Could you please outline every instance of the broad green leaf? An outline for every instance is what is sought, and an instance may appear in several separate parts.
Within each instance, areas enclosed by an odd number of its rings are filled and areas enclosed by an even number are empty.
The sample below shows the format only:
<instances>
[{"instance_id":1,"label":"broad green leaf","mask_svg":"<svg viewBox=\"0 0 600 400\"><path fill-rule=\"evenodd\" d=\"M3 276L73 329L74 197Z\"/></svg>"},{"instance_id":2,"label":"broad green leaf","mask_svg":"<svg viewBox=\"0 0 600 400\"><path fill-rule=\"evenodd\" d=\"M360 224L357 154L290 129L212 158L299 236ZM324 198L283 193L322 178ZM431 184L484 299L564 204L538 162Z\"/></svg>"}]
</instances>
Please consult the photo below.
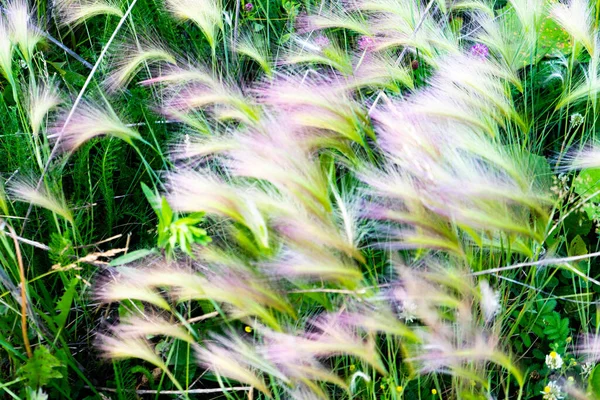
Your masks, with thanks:
<instances>
[{"instance_id":1,"label":"broad green leaf","mask_svg":"<svg viewBox=\"0 0 600 400\"><path fill-rule=\"evenodd\" d=\"M153 254L157 254L156 249L143 249L134 251L121 256L111 261L109 265L114 267L120 265L127 264Z\"/></svg>"},{"instance_id":2,"label":"broad green leaf","mask_svg":"<svg viewBox=\"0 0 600 400\"><path fill-rule=\"evenodd\" d=\"M55 322L59 331L62 330L66 322L73 300L74 296L76 292L76 286L79 281L77 278L73 278L68 285L63 295L60 300L56 306L56 310L59 314L54 317Z\"/></svg>"},{"instance_id":3,"label":"broad green leaf","mask_svg":"<svg viewBox=\"0 0 600 400\"><path fill-rule=\"evenodd\" d=\"M589 387L588 388L591 393L596 397L600 397L600 365L597 365L592 372L589 377L588 383Z\"/></svg>"},{"instance_id":4,"label":"broad green leaf","mask_svg":"<svg viewBox=\"0 0 600 400\"><path fill-rule=\"evenodd\" d=\"M568 255L570 256L586 255L588 252L585 242L581 237L582 236L577 235L571 242L569 245L568 250Z\"/></svg>"}]
</instances>

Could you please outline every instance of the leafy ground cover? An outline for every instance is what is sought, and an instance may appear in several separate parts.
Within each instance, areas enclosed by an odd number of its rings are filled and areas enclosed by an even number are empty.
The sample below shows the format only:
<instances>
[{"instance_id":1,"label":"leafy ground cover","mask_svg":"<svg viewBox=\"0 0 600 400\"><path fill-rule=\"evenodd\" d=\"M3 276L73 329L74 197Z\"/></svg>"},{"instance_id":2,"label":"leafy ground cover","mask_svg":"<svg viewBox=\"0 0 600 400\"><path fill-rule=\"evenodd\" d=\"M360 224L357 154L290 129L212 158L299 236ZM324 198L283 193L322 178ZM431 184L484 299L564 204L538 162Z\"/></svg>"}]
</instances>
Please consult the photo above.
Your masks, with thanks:
<instances>
[{"instance_id":1,"label":"leafy ground cover","mask_svg":"<svg viewBox=\"0 0 600 400\"><path fill-rule=\"evenodd\" d=\"M294 399L600 399L599 313L600 149L596 137L600 65L599 4L590 1L384 0L307 1L279 0L59 0L52 2L2 1L0 25L0 354L0 389L3 397L21 399L161 398Z\"/></svg>"}]
</instances>

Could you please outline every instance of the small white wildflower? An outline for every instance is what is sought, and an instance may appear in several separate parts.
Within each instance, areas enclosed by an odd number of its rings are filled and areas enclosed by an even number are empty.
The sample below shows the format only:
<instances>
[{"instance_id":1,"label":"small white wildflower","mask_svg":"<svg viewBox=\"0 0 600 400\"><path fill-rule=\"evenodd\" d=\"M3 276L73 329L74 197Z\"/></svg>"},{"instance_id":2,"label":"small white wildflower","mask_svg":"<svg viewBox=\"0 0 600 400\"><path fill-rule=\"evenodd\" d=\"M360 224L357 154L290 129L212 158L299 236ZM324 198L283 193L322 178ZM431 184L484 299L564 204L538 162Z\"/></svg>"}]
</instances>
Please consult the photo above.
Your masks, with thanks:
<instances>
[{"instance_id":1,"label":"small white wildflower","mask_svg":"<svg viewBox=\"0 0 600 400\"><path fill-rule=\"evenodd\" d=\"M580 113L575 113L571 115L570 120L570 124L572 128L576 128L583 124L585 119Z\"/></svg>"},{"instance_id":2,"label":"small white wildflower","mask_svg":"<svg viewBox=\"0 0 600 400\"><path fill-rule=\"evenodd\" d=\"M546 400L556 400L563 399L562 391L560 386L556 381L552 381L548 383L548 384L541 393L542 395L543 393L543 399Z\"/></svg>"},{"instance_id":3,"label":"small white wildflower","mask_svg":"<svg viewBox=\"0 0 600 400\"><path fill-rule=\"evenodd\" d=\"M400 310L400 318L404 319L406 323L407 322L413 322L416 318L417 308L417 304L412 301L408 300L404 300L399 308Z\"/></svg>"},{"instance_id":4,"label":"small white wildflower","mask_svg":"<svg viewBox=\"0 0 600 400\"><path fill-rule=\"evenodd\" d=\"M553 370L562 368L563 362L562 358L557 352L553 351L551 353L546 356L545 361L546 365Z\"/></svg>"},{"instance_id":5,"label":"small white wildflower","mask_svg":"<svg viewBox=\"0 0 600 400\"><path fill-rule=\"evenodd\" d=\"M482 280L479 285L480 290L481 294L481 299L480 306L483 313L487 322L491 321L498 312L501 306L500 299L500 293L492 289L489 284L486 280Z\"/></svg>"},{"instance_id":6,"label":"small white wildflower","mask_svg":"<svg viewBox=\"0 0 600 400\"><path fill-rule=\"evenodd\" d=\"M587 362L582 365L582 366L580 375L584 378L586 378L590 375L593 370L595 366L594 364L590 362Z\"/></svg>"}]
</instances>

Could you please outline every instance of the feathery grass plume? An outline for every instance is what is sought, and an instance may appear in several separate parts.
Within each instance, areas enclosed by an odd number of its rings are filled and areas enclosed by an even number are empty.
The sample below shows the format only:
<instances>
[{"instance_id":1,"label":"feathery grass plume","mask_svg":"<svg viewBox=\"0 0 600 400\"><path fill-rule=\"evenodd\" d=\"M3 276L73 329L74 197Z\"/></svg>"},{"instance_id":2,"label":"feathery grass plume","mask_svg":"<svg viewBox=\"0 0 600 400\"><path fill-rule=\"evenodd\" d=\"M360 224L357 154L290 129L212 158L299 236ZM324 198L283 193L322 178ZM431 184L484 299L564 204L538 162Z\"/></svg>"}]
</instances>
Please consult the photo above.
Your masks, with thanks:
<instances>
[{"instance_id":1,"label":"feathery grass plume","mask_svg":"<svg viewBox=\"0 0 600 400\"><path fill-rule=\"evenodd\" d=\"M428 35L421 29L415 32L411 24L398 15L389 13L374 14L369 19L369 23L373 30L372 37L374 42L372 47L374 51L380 51L391 48L400 47L409 47L409 51L413 48L418 48L427 58L432 58L434 50L428 42Z\"/></svg>"},{"instance_id":2,"label":"feathery grass plume","mask_svg":"<svg viewBox=\"0 0 600 400\"><path fill-rule=\"evenodd\" d=\"M43 37L40 30L33 21L33 17L26 0L12 0L6 4L5 14L9 24L10 36L12 40L17 46L26 62L30 63L36 46L41 41Z\"/></svg>"},{"instance_id":3,"label":"feathery grass plume","mask_svg":"<svg viewBox=\"0 0 600 400\"><path fill-rule=\"evenodd\" d=\"M269 398L273 398L268 388L263 379L256 374L249 364L261 359L251 346L244 345L241 339L236 338L235 333L231 333L227 338L223 336L213 336L213 342L208 342L204 348L200 348L196 350L197 357L200 364L217 374L242 383L246 383L251 385L263 393ZM273 373L274 376L280 375L275 368L266 368ZM269 365L261 360L260 365Z\"/></svg>"},{"instance_id":4,"label":"feathery grass plume","mask_svg":"<svg viewBox=\"0 0 600 400\"><path fill-rule=\"evenodd\" d=\"M238 135L237 140L240 145L227 153L228 158L224 162L231 174L241 177L259 179L274 185L277 189L295 199L316 214L321 214L325 211L331 210L331 205L328 195L327 182L323 173L314 159L306 150L294 131L286 129L290 125L274 121L268 123L263 132L257 132L244 135Z\"/></svg>"},{"instance_id":5,"label":"feathery grass plume","mask_svg":"<svg viewBox=\"0 0 600 400\"><path fill-rule=\"evenodd\" d=\"M484 1L470 0L461 0L457 1L447 1L446 5L449 11L459 12L472 11L479 11L485 13L491 17L495 16L493 8L489 4Z\"/></svg>"},{"instance_id":6,"label":"feathery grass plume","mask_svg":"<svg viewBox=\"0 0 600 400\"><path fill-rule=\"evenodd\" d=\"M286 387L286 391L289 395L291 400L327 400L330 398L326 395L315 392L314 388L310 385L304 385L300 384L291 389ZM347 391L352 392L352 385L348 385ZM369 378L364 381L369 381ZM365 374L361 374L365 376Z\"/></svg>"},{"instance_id":7,"label":"feathery grass plume","mask_svg":"<svg viewBox=\"0 0 600 400\"><path fill-rule=\"evenodd\" d=\"M11 40L10 31L6 20L3 14L0 14L0 72L12 86L15 79L13 75L12 70L13 44Z\"/></svg>"},{"instance_id":8,"label":"feathery grass plume","mask_svg":"<svg viewBox=\"0 0 600 400\"><path fill-rule=\"evenodd\" d=\"M337 312L336 314L322 314L313 319L310 323L311 327L297 343L297 348L315 356L320 357L344 354L354 356L361 359L369 364L382 374L386 374L386 370L381 360L372 337L368 337L366 341L362 339L360 334L351 325L347 325Z\"/></svg>"},{"instance_id":9,"label":"feathery grass plume","mask_svg":"<svg viewBox=\"0 0 600 400\"><path fill-rule=\"evenodd\" d=\"M445 58L439 62L437 71L431 82L432 87L441 92L440 97L465 99L470 106L477 107L483 113L489 113L500 125L504 125L504 120L496 115L499 111L503 118L513 119L523 130L526 130L526 125L514 107L514 103L505 86L505 81L515 77L507 75L495 62L484 60L473 60L473 57L457 55Z\"/></svg>"},{"instance_id":10,"label":"feathery grass plume","mask_svg":"<svg viewBox=\"0 0 600 400\"><path fill-rule=\"evenodd\" d=\"M68 221L73 223L73 217L62 195L58 196L50 192L43 186L36 190L36 180L30 179L15 179L10 184L7 190L10 198L20 201L29 203L46 209L64 218Z\"/></svg>"},{"instance_id":11,"label":"feathery grass plume","mask_svg":"<svg viewBox=\"0 0 600 400\"><path fill-rule=\"evenodd\" d=\"M430 64L435 66L437 56L445 54L453 54L459 52L458 39L449 27L440 26L425 8L423 4L416 4L410 1L400 0L366 0L358 2L357 9L368 14L371 33L375 39L372 47L378 51L395 47L404 47L411 51L418 51L420 58Z\"/></svg>"},{"instance_id":12,"label":"feathery grass plume","mask_svg":"<svg viewBox=\"0 0 600 400\"><path fill-rule=\"evenodd\" d=\"M151 260L145 260L144 263L150 263L149 268L142 264L130 267L121 267L120 271L123 275L123 279L138 283L139 285L153 289L172 288L185 286L190 291L196 291L203 293L202 288L206 281L201 275L190 269L185 269L171 263L166 262L159 259L154 262Z\"/></svg>"},{"instance_id":13,"label":"feathery grass plume","mask_svg":"<svg viewBox=\"0 0 600 400\"><path fill-rule=\"evenodd\" d=\"M355 68L354 74L348 80L347 87L352 89L357 88L369 87L374 88L379 87L389 89L395 92L401 92L398 83L410 89L414 89L414 84L412 75L406 67L399 65L390 56L372 55L370 54L365 56Z\"/></svg>"},{"instance_id":14,"label":"feathery grass plume","mask_svg":"<svg viewBox=\"0 0 600 400\"><path fill-rule=\"evenodd\" d=\"M506 69L514 74L520 69L534 62L532 54L536 54L535 49L536 49L537 37L531 30L525 30L522 26L518 18L514 17L512 11L497 17L492 17L483 13L473 13L473 20L477 22L476 29L476 41L485 45L489 48L489 53L497 57L501 66L505 66Z\"/></svg>"},{"instance_id":15,"label":"feathery grass plume","mask_svg":"<svg viewBox=\"0 0 600 400\"><path fill-rule=\"evenodd\" d=\"M589 1L585 0L570 0L568 5L563 3L557 2L552 4L550 12L551 17L559 23L575 40L583 45L587 50L591 57L596 57L597 46L595 44L596 40L596 30L594 27L594 21L592 11Z\"/></svg>"},{"instance_id":16,"label":"feathery grass plume","mask_svg":"<svg viewBox=\"0 0 600 400\"><path fill-rule=\"evenodd\" d=\"M153 43L146 41L149 43L142 43L140 46L123 43L115 53L114 58L115 60L112 72L105 81L105 85L109 91L113 92L126 86L140 70L144 65L164 62L168 64L176 64L176 59L165 47L157 43Z\"/></svg>"},{"instance_id":17,"label":"feathery grass plume","mask_svg":"<svg viewBox=\"0 0 600 400\"><path fill-rule=\"evenodd\" d=\"M520 386L524 385L524 377L520 370L516 367L510 356L501 351L499 339L493 335L487 334L485 327L480 325L474 315L474 307L477 302L477 290L473 282L457 269L442 265L436 265L434 260L429 269L399 268L401 287L396 293L402 301L410 300L416 304L413 311L423 324L423 328L420 332L423 342L413 347L411 360L420 363L423 372L434 372L449 373L456 376L472 377L485 384L486 380L485 370L481 368L490 361L505 369L514 376ZM449 308L454 309L452 313L444 312Z\"/></svg>"},{"instance_id":18,"label":"feathery grass plume","mask_svg":"<svg viewBox=\"0 0 600 400\"><path fill-rule=\"evenodd\" d=\"M352 72L352 65L351 58L345 50L341 48L335 40L333 40L322 34L306 39L295 37L290 48L287 51L285 56L280 60L280 64L286 65L305 64L318 64L330 66L339 72L345 75L350 75Z\"/></svg>"},{"instance_id":19,"label":"feathery grass plume","mask_svg":"<svg viewBox=\"0 0 600 400\"><path fill-rule=\"evenodd\" d=\"M371 35L368 23L356 15L350 14L340 7L333 6L328 10L318 10L314 13L301 15L296 21L298 34L302 34L327 29L338 28L342 28L367 36Z\"/></svg>"},{"instance_id":20,"label":"feathery grass plume","mask_svg":"<svg viewBox=\"0 0 600 400\"><path fill-rule=\"evenodd\" d=\"M159 368L164 371L166 371L167 367L159 356L155 352L148 342L144 339L136 337L124 337L100 335L99 338L99 347L106 357L119 360L124 359L135 358L143 360Z\"/></svg>"},{"instance_id":21,"label":"feathery grass plume","mask_svg":"<svg viewBox=\"0 0 600 400\"><path fill-rule=\"evenodd\" d=\"M382 226L379 230L381 234L380 244L391 249L430 249L447 251L461 257L465 255L460 237L449 221L433 212L418 202L405 202L401 204L393 205L388 204L382 205L375 204L368 207L365 212L364 216L371 219L412 227L395 229L388 226Z\"/></svg>"},{"instance_id":22,"label":"feathery grass plume","mask_svg":"<svg viewBox=\"0 0 600 400\"><path fill-rule=\"evenodd\" d=\"M485 280L481 280L479 283L480 294L481 296L479 300L480 304L480 307L486 322L491 322L501 309L501 304L500 293L492 289L489 283Z\"/></svg>"},{"instance_id":23,"label":"feathery grass plume","mask_svg":"<svg viewBox=\"0 0 600 400\"><path fill-rule=\"evenodd\" d=\"M115 334L122 338L138 338L143 339L150 335L159 335L179 339L191 344L195 343L194 339L184 328L162 318L157 316L149 316L145 315L144 317L138 316L129 317L118 324L114 329Z\"/></svg>"},{"instance_id":24,"label":"feathery grass plume","mask_svg":"<svg viewBox=\"0 0 600 400\"><path fill-rule=\"evenodd\" d=\"M143 301L169 311L170 307L165 298L151 287L139 281L140 274L136 270L124 269L113 279L107 279L99 283L98 288L95 292L96 299L105 303L110 303L133 299Z\"/></svg>"},{"instance_id":25,"label":"feathery grass plume","mask_svg":"<svg viewBox=\"0 0 600 400\"><path fill-rule=\"evenodd\" d=\"M461 228L481 244L477 231L499 230L514 238L514 232L541 242L541 232L533 227L541 224L523 224L522 220L532 213L543 222L548 220L547 206L550 200L544 192L529 187L530 181L521 177L523 172L508 154L504 154L485 136L478 133L473 127L482 127L485 120L495 133L494 104L488 104L482 109L476 109L474 104L460 104L461 116L440 109L459 97L462 102L463 94L473 92L478 82L471 77L448 78L449 82L433 80L435 86L414 94L402 109L392 103L386 108L373 114L382 147L396 167L389 167L380 183L377 174L368 173L363 177L373 190L376 205L367 211L371 218L412 226L414 231L401 230L393 232L404 242L403 247L421 247L442 248L462 255L462 246L454 227ZM493 82L476 90L481 93L497 84L489 77ZM490 153L479 151L474 143L482 144ZM441 62L442 76L450 74ZM387 182L394 182L401 190L391 187Z\"/></svg>"},{"instance_id":26,"label":"feathery grass plume","mask_svg":"<svg viewBox=\"0 0 600 400\"><path fill-rule=\"evenodd\" d=\"M532 191L528 188L522 188L503 172L498 172L481 165L481 160L477 158L470 158L458 153L448 153L447 158L448 164L452 166L451 172L454 176L445 173L434 177L435 187L433 195L427 197L427 207L431 210L456 222L460 227L462 223L474 229L495 229L506 232L512 232L527 236L541 242L541 232L533 228L535 224L523 224L521 220L531 213L535 213L542 218L542 223L547 222L548 216L545 209L549 203L544 204L545 196ZM460 189L454 185L463 185Z\"/></svg>"},{"instance_id":27,"label":"feathery grass plume","mask_svg":"<svg viewBox=\"0 0 600 400\"><path fill-rule=\"evenodd\" d=\"M522 28L528 36L532 37L533 41L537 37L540 25L547 12L546 2L543 0L508 0L521 24Z\"/></svg>"},{"instance_id":28,"label":"feathery grass plume","mask_svg":"<svg viewBox=\"0 0 600 400\"><path fill-rule=\"evenodd\" d=\"M361 11L370 15L380 13L387 13L397 15L407 22L417 23L422 14L424 7L420 4L416 4L408 0L355 0L357 1L346 2L345 7L350 11Z\"/></svg>"},{"instance_id":29,"label":"feathery grass plume","mask_svg":"<svg viewBox=\"0 0 600 400\"><path fill-rule=\"evenodd\" d=\"M49 111L57 106L61 103L61 99L53 82L46 83L38 83L29 88L29 93L26 99L26 103L30 126L32 130L33 135L37 137L44 123Z\"/></svg>"},{"instance_id":30,"label":"feathery grass plume","mask_svg":"<svg viewBox=\"0 0 600 400\"><path fill-rule=\"evenodd\" d=\"M241 36L233 46L235 52L246 56L255 61L262 69L268 77L272 77L273 72L269 58L268 49L264 43L258 45L251 35L247 34Z\"/></svg>"},{"instance_id":31,"label":"feathery grass plume","mask_svg":"<svg viewBox=\"0 0 600 400\"><path fill-rule=\"evenodd\" d=\"M600 53L598 50L594 50L595 57L594 55L588 64L586 73L581 77L579 81L565 87L562 95L555 108L557 110L570 104L585 100L590 102L594 107L597 103L597 98L600 91ZM600 47L600 40L596 40L594 43L594 47Z\"/></svg>"},{"instance_id":32,"label":"feathery grass plume","mask_svg":"<svg viewBox=\"0 0 600 400\"><path fill-rule=\"evenodd\" d=\"M169 64L159 69L154 68L154 70L151 77L140 82L141 85L147 85L162 84L168 86L180 87L192 83L199 83L215 88L219 87L219 80L213 76L209 69L203 66L198 62L184 67Z\"/></svg>"},{"instance_id":33,"label":"feathery grass plume","mask_svg":"<svg viewBox=\"0 0 600 400\"><path fill-rule=\"evenodd\" d=\"M324 366L317 358L314 354L306 351L300 344L304 342L303 338L296 333L285 333L269 331L264 329L260 329L263 336L263 343L258 346L258 353L275 366L280 373L284 374L285 378L297 385L305 385L307 390L313 395L317 395L321 398L327 398L326 395L315 381L328 382L334 384L347 390L347 386L343 380Z\"/></svg>"},{"instance_id":34,"label":"feathery grass plume","mask_svg":"<svg viewBox=\"0 0 600 400\"><path fill-rule=\"evenodd\" d=\"M109 359L118 360L124 360L132 358L143 360L153 365L163 371L171 380L177 389L183 392L182 386L148 341L144 338L128 334L123 335L120 331L121 327L112 328L112 335L98 335L98 345L104 356Z\"/></svg>"},{"instance_id":35,"label":"feathery grass plume","mask_svg":"<svg viewBox=\"0 0 600 400\"><path fill-rule=\"evenodd\" d=\"M445 123L459 123L485 133L491 137L496 137L498 133L498 125L495 113L496 109L491 109L484 103L479 102L475 99L469 98L458 89L453 93L453 97L448 98L442 97L445 93L436 91L428 88L417 97L411 98L407 104L407 108L411 114L423 120L436 121L441 125Z\"/></svg>"},{"instance_id":36,"label":"feathery grass plume","mask_svg":"<svg viewBox=\"0 0 600 400\"><path fill-rule=\"evenodd\" d=\"M183 140L176 143L172 147L170 153L172 158L176 160L189 159L206 159L226 153L240 147L240 144L233 135L221 134L217 134L209 136L203 133L202 135L186 134Z\"/></svg>"},{"instance_id":37,"label":"feathery grass plume","mask_svg":"<svg viewBox=\"0 0 600 400\"><path fill-rule=\"evenodd\" d=\"M600 362L600 336L596 334L588 334L586 335L582 335L577 346L577 353L582 356L583 356L586 362L594 364Z\"/></svg>"},{"instance_id":38,"label":"feathery grass plume","mask_svg":"<svg viewBox=\"0 0 600 400\"><path fill-rule=\"evenodd\" d=\"M374 42L371 47L376 51L380 51L392 48L401 47L407 48L412 52L419 51L419 58L431 65L436 66L436 59L440 56L448 54L454 54L459 52L458 41L451 32L441 30L438 24L428 16L423 16L423 22L416 32L414 26L414 21L407 21L395 14L389 13L384 13L373 16L370 23L372 27L374 38Z\"/></svg>"},{"instance_id":39,"label":"feathery grass plume","mask_svg":"<svg viewBox=\"0 0 600 400\"><path fill-rule=\"evenodd\" d=\"M174 288L170 292L179 302L193 300L210 300L228 305L231 316L236 319L241 319L249 317L258 317L266 324L277 330L281 329L280 324L272 314L271 309L293 316L295 312L280 293L270 287L268 281L252 271L244 271L241 267L232 268L221 265L211 265L212 270L207 272L205 277L197 276L189 283Z\"/></svg>"},{"instance_id":40,"label":"feathery grass plume","mask_svg":"<svg viewBox=\"0 0 600 400\"><path fill-rule=\"evenodd\" d=\"M343 233L343 229L340 229L331 219L319 218L313 214L291 206L288 210L280 209L273 216L273 226L275 230L287 240L289 245L296 247L300 250L308 250L317 252L323 247L337 250L364 263L364 258L360 251L357 249L356 244L351 242Z\"/></svg>"},{"instance_id":41,"label":"feathery grass plume","mask_svg":"<svg viewBox=\"0 0 600 400\"><path fill-rule=\"evenodd\" d=\"M260 333L265 332L270 332L267 328L257 324L252 325L257 329L257 333L254 338L249 340L241 337L233 330L226 330L224 335L220 335L210 334L211 339L214 341L209 343L219 346L223 349L231 352L232 356L240 358L240 364L246 365L250 369L262 371L267 374L278 379L284 383L289 385L290 381L284 373L265 357L265 353L260 350L260 345L258 341L261 337Z\"/></svg>"},{"instance_id":42,"label":"feathery grass plume","mask_svg":"<svg viewBox=\"0 0 600 400\"><path fill-rule=\"evenodd\" d=\"M118 4L110 0L61 0L56 2L57 8L60 14L60 20L61 24L67 25L73 28L96 16L102 15L122 17L123 13Z\"/></svg>"},{"instance_id":43,"label":"feathery grass plume","mask_svg":"<svg viewBox=\"0 0 600 400\"><path fill-rule=\"evenodd\" d=\"M186 115L194 110L199 109L210 111L215 115L217 119L230 119L237 120L247 125L254 125L259 121L261 116L259 108L254 104L253 100L248 98L243 95L237 86L232 85L222 82L213 81L208 84L198 83L192 83L183 88L174 88L167 96L163 110L166 115L173 116L180 114Z\"/></svg>"},{"instance_id":44,"label":"feathery grass plume","mask_svg":"<svg viewBox=\"0 0 600 400\"><path fill-rule=\"evenodd\" d=\"M211 108L218 118L236 119L249 125L256 123L260 118L260 111L252 100L243 95L238 86L228 82L215 75L202 65L190 65L184 67L176 66L168 66L156 71L152 78L142 81L142 85L159 84L165 86L165 99L162 108L163 113L170 117L178 119L193 126L195 121L193 114L194 109L204 109ZM203 132L207 129L199 129Z\"/></svg>"},{"instance_id":45,"label":"feathery grass plume","mask_svg":"<svg viewBox=\"0 0 600 400\"><path fill-rule=\"evenodd\" d=\"M575 170L591 169L600 167L600 146L596 143L592 142L579 149L573 149L566 153L562 158L562 165L559 169L559 171L564 172Z\"/></svg>"},{"instance_id":46,"label":"feathery grass plume","mask_svg":"<svg viewBox=\"0 0 600 400\"><path fill-rule=\"evenodd\" d=\"M74 151L84 143L96 137L106 135L116 137L130 144L135 140L141 139L139 133L122 122L110 105L106 104L101 104L88 100L83 100L73 114L70 120L66 123L70 111L66 108L50 130L49 138L55 139L59 141L60 146L63 151Z\"/></svg>"},{"instance_id":47,"label":"feathery grass plume","mask_svg":"<svg viewBox=\"0 0 600 400\"><path fill-rule=\"evenodd\" d=\"M109 282L101 287L97 296L102 299L112 299L120 295L120 284L134 288L134 298L150 302L155 304L158 296L157 289L164 288L175 301L180 302L195 300L208 300L225 304L231 317L239 319L251 316L260 318L262 321L275 329L279 329L278 323L272 315L269 308L292 315L294 312L279 293L275 292L265 280L237 260L235 265L229 265L213 263L207 266L203 274L171 265L157 265L151 268L142 268L129 270L115 283ZM163 298L159 296L161 303Z\"/></svg>"},{"instance_id":48,"label":"feathery grass plume","mask_svg":"<svg viewBox=\"0 0 600 400\"><path fill-rule=\"evenodd\" d=\"M221 1L219 0L166 0L166 8L178 19L185 21L189 20L198 26L204 35L213 51L216 47L216 43L218 31L223 29L222 15L223 11Z\"/></svg>"},{"instance_id":49,"label":"feathery grass plume","mask_svg":"<svg viewBox=\"0 0 600 400\"><path fill-rule=\"evenodd\" d=\"M362 272L358 269L356 265L332 254L324 249L316 249L309 252L302 252L290 249L286 251L283 251L279 258L264 265L265 272L277 276L284 277L292 282L305 279L339 283L343 286L352 288L356 287L358 283L363 277Z\"/></svg>"},{"instance_id":50,"label":"feathery grass plume","mask_svg":"<svg viewBox=\"0 0 600 400\"><path fill-rule=\"evenodd\" d=\"M501 78L504 74L498 69L484 60L477 60L464 56L454 56L440 60L437 73L430 79L431 87L412 97L409 101L411 112L418 114L425 118L429 117L433 118L452 119L486 131L492 136L495 136L497 129L496 125L504 126L507 120L513 120L525 130L526 124L514 108L512 100L508 96Z\"/></svg>"},{"instance_id":51,"label":"feathery grass plume","mask_svg":"<svg viewBox=\"0 0 600 400\"><path fill-rule=\"evenodd\" d=\"M329 327L319 326L320 332L304 333L289 333L277 332L263 328L259 329L264 342L255 346L239 337L233 332L226 336L214 336L215 341L208 344L206 350L199 351L202 364L219 373L242 382L256 381L258 377L252 372L257 369L287 385L302 385L307 392L322 398L328 398L316 381L333 383L347 390L347 386L343 380L324 366L318 359L335 354L351 354L364 359L368 362L373 362L376 367L380 365L371 342L365 343L352 334L340 328L338 332L333 332ZM208 362L218 356L219 363ZM218 368L227 365L226 369ZM327 328L327 333L321 330Z\"/></svg>"},{"instance_id":52,"label":"feathery grass plume","mask_svg":"<svg viewBox=\"0 0 600 400\"><path fill-rule=\"evenodd\" d=\"M363 330L368 333L386 333L401 337L412 343L418 343L420 340L419 336L411 329L398 320L398 318L386 304L371 303L364 307L359 307L357 310L340 312L339 315L340 320L346 325Z\"/></svg>"},{"instance_id":53,"label":"feathery grass plume","mask_svg":"<svg viewBox=\"0 0 600 400\"><path fill-rule=\"evenodd\" d=\"M364 129L368 135L368 117L363 109L349 96L348 91L341 82L330 79L313 79L309 78L303 79L297 76L291 76L286 78L279 79L269 84L263 84L255 90L258 101L269 106L287 118L296 125L311 130L330 132L338 134L340 139L346 139L365 146L365 141L361 134Z\"/></svg>"},{"instance_id":54,"label":"feathery grass plume","mask_svg":"<svg viewBox=\"0 0 600 400\"><path fill-rule=\"evenodd\" d=\"M191 212L201 211L222 217L228 218L247 227L253 234L257 242L265 248L269 248L269 231L265 218L249 195L242 189L224 182L206 173L199 173L191 171L184 171L169 175L168 180L170 191L167 197L171 205L176 211Z\"/></svg>"},{"instance_id":55,"label":"feathery grass plume","mask_svg":"<svg viewBox=\"0 0 600 400\"><path fill-rule=\"evenodd\" d=\"M374 121L379 144L387 153L389 160L402 167L414 168L425 173L425 169L430 168L431 160L437 158L440 152L438 146L440 139L437 134L439 130L429 129L424 129L416 118L403 110L410 107L400 103L390 102L384 106L373 110L371 116ZM439 124L437 128L447 128L443 124ZM419 160L427 160L424 164Z\"/></svg>"}]
</instances>

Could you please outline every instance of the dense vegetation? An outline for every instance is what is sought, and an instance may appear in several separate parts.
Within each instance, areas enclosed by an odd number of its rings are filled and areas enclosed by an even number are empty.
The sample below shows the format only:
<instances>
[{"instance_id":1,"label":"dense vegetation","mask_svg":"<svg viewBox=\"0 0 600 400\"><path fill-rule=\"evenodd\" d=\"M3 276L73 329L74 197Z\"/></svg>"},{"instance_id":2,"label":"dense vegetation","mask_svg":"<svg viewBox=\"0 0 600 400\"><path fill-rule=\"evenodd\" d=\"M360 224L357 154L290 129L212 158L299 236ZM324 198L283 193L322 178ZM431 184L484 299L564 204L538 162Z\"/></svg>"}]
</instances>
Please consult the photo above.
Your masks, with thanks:
<instances>
[{"instance_id":1,"label":"dense vegetation","mask_svg":"<svg viewBox=\"0 0 600 400\"><path fill-rule=\"evenodd\" d=\"M4 399L162 398L293 399L600 399L600 353L599 320L600 147L597 142L600 77L600 3L588 0L332 0L328 2L285 0L59 0L49 1L1 0L0 14L0 390Z\"/></svg>"}]
</instances>

